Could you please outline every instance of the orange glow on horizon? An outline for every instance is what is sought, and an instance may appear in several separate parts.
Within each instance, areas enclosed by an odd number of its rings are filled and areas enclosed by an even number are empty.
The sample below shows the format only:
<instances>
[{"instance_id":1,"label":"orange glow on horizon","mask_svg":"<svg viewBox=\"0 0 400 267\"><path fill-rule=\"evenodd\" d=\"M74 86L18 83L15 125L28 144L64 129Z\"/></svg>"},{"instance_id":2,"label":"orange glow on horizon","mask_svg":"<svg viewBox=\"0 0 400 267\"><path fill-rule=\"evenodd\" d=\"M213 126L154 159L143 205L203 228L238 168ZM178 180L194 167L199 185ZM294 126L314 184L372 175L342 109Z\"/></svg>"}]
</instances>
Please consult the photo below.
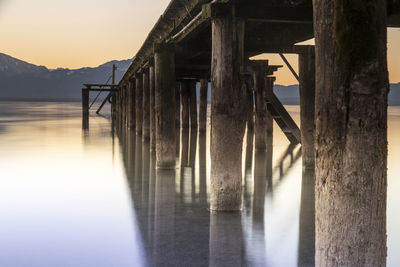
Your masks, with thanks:
<instances>
[{"instance_id":1,"label":"orange glow on horizon","mask_svg":"<svg viewBox=\"0 0 400 267\"><path fill-rule=\"evenodd\" d=\"M52 69L60 67L75 69L83 67L95 67L111 60L119 60L132 58L141 46L153 26L171 0L117 0L113 1L103 0L12 0L0 0L0 52L37 65L42 65ZM388 61L390 82L395 83L400 82L400 29L388 29ZM277 79L276 83L284 85L298 84L295 78L285 66L276 73ZM268 58L271 64L280 65L284 64L278 55L264 55L257 58ZM288 59L295 69L297 69L297 56L287 55Z\"/></svg>"}]
</instances>

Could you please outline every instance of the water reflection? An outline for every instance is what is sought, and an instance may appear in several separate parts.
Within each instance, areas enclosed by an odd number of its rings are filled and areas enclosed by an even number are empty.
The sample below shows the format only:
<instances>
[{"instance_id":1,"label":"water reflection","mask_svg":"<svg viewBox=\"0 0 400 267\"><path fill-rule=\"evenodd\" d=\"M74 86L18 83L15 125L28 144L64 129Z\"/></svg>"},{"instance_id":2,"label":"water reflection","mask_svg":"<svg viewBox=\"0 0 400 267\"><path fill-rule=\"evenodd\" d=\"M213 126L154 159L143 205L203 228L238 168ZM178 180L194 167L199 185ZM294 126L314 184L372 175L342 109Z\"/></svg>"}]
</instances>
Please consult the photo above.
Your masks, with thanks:
<instances>
[{"instance_id":1,"label":"water reflection","mask_svg":"<svg viewBox=\"0 0 400 267\"><path fill-rule=\"evenodd\" d=\"M314 259L315 251L315 207L314 203L315 197L314 198L315 180L315 174L313 170L303 169L301 192L300 213L299 227L298 254L298 266L315 266L315 257Z\"/></svg>"},{"instance_id":2,"label":"water reflection","mask_svg":"<svg viewBox=\"0 0 400 267\"><path fill-rule=\"evenodd\" d=\"M273 135L267 137L267 151L254 151L254 131L248 131L245 140L246 149L244 155L245 172L243 201L244 207L242 212L232 213L210 213L208 199L208 172L209 166L207 144L209 133L198 135L196 130L182 129L180 137L179 168L173 171L155 170L155 153L150 151L149 145L138 136L134 137L128 131L127 138L120 132L119 137L123 152L128 155L122 158L135 157L125 164L133 202L146 248L147 258L151 266L208 266L264 266L274 263L273 266L287 266L284 261L277 265L274 258L269 256L268 242L280 242L277 235L267 230L268 216L274 212L265 212L274 199L266 197L273 191L274 186L288 191L286 177L290 178L294 166L298 166L299 147L287 146L285 150L280 149L279 158L273 160ZM302 261L309 258L301 254L299 245L298 265L302 266ZM294 243L298 243L298 236L285 237ZM301 244L305 249L301 251L307 251L308 244ZM300 185L297 190L300 199ZM296 213L295 208L290 214ZM291 225L297 225L295 220ZM289 184L293 183L292 177Z\"/></svg>"},{"instance_id":3,"label":"water reflection","mask_svg":"<svg viewBox=\"0 0 400 267\"><path fill-rule=\"evenodd\" d=\"M225 213L211 212L210 219L209 247L210 251L209 262L209 266L213 267L228 266L241 266L245 265L244 246L242 230L242 217L240 212L233 212Z\"/></svg>"},{"instance_id":4,"label":"water reflection","mask_svg":"<svg viewBox=\"0 0 400 267\"><path fill-rule=\"evenodd\" d=\"M82 130L81 114L79 105L62 114L58 109L68 110L68 106L50 104L32 108L32 112L24 106L24 110L29 116L15 115L12 120L0 117L1 174L0 187L2 220L0 224L0 266L111 266L314 266L314 173L302 172L300 147L291 147L278 129L269 138L267 152L255 152L253 146L254 133L249 130L244 139L243 164L243 211L238 213L210 213L208 200L210 163L209 150L209 133L200 135L189 130L182 132L177 170L167 172L155 170L155 154L141 137L123 128L112 128L111 123L103 118L90 117L90 130ZM400 108L389 122L388 266L398 266L399 261L395 252L399 245L397 206L399 202L396 155L398 151L397 138L400 127ZM13 104L4 109L8 111L17 106ZM298 113L292 112L298 121ZM38 117L32 116L36 112Z\"/></svg>"}]
</instances>

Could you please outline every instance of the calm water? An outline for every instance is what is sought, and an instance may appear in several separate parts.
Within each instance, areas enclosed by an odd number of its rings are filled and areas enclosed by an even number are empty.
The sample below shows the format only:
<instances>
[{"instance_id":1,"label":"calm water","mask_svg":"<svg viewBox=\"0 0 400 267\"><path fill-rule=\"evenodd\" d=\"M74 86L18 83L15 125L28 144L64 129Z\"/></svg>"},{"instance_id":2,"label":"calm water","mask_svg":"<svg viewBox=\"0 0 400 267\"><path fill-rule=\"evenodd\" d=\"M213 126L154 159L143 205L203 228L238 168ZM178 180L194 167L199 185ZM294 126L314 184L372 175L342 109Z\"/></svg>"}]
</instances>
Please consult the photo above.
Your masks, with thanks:
<instances>
[{"instance_id":1,"label":"calm water","mask_svg":"<svg viewBox=\"0 0 400 267\"><path fill-rule=\"evenodd\" d=\"M208 194L210 163L208 147L209 137L182 131L176 171L162 172L154 169L154 155L140 137L118 130L113 131L108 119L96 116L90 117L90 131L82 131L80 104L68 103L40 103L0 102L0 266L13 267L80 266L84 267L169 266L311 266L313 257L313 192L312 173L302 173L299 147L291 147L278 127L274 127L273 152L269 153L253 151L251 133L245 136L243 159L243 210L239 213L212 214L208 209ZM400 206L400 165L398 161L400 154L400 108L389 108L389 130L388 247L388 266L400 266L400 219L396 208ZM298 107L288 107L295 119L299 120Z\"/></svg>"}]
</instances>

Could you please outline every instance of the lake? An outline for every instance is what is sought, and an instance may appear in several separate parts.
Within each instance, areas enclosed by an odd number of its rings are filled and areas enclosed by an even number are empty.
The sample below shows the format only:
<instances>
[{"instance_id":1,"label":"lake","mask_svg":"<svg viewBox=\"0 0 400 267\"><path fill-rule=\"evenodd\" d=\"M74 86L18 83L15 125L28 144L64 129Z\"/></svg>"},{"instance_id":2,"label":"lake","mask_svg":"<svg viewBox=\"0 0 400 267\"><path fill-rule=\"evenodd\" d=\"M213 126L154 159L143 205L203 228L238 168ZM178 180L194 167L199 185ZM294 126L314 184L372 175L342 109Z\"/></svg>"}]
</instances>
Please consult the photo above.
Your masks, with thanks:
<instances>
[{"instance_id":1,"label":"lake","mask_svg":"<svg viewBox=\"0 0 400 267\"><path fill-rule=\"evenodd\" d=\"M0 267L43 267L176 266L313 266L314 248L313 174L302 171L300 147L292 147L278 127L274 124L274 135L269 140L271 147L267 152L253 151L251 132L245 134L243 148L243 207L240 213L213 213L208 210L210 169L209 134L200 136L190 131L181 131L176 171L163 171L154 169L155 156L148 143L129 131L113 128L109 118L91 115L89 130L82 130L81 103L41 102L0 102ZM388 205L387 214L388 266L400 266L400 219L397 209L400 205L400 165L398 161L400 154L400 107L389 107ZM291 115L299 123L299 107L288 106Z\"/></svg>"}]
</instances>

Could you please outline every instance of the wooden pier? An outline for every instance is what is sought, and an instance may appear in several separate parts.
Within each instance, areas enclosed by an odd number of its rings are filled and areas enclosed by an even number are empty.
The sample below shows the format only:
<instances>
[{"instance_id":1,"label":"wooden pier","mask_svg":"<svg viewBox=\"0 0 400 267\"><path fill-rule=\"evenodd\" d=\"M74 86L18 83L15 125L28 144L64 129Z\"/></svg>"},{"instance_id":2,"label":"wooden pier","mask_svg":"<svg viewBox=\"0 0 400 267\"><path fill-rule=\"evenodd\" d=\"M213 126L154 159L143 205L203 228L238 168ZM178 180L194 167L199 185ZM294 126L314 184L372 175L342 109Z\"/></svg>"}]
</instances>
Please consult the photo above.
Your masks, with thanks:
<instances>
[{"instance_id":1,"label":"wooden pier","mask_svg":"<svg viewBox=\"0 0 400 267\"><path fill-rule=\"evenodd\" d=\"M312 0L287 1L283 0L213 0L172 0L151 31L118 85L103 89L102 85L89 85L82 91L84 115L88 113L88 92L108 90L112 94L113 109L118 127L125 127L150 140L152 149L156 151L157 168L175 169L179 128L198 128L203 133L206 127L207 87L211 81L211 188L210 208L217 211L233 211L241 209L242 177L242 143L246 126L255 131L257 150L267 150L266 136L272 133L272 120L275 120L292 145L301 144L303 168L316 170L316 261L321 266L358 265L383 266L381 259L387 244L372 234L385 235L386 171L386 117L388 84L386 56L386 27L400 27L400 3L395 0L359 1L346 5L346 1ZM249 58L265 53L275 53L280 55L300 84L301 123L299 128L273 92L274 74L281 66L270 66L267 61L254 61ZM374 253L365 253L356 243L334 234L341 232L348 235L354 225L360 225L357 231L371 234L372 238L363 235L366 247L370 246ZM299 55L299 73L291 67L284 55L289 53ZM196 82L200 82L200 109L197 115ZM315 46L300 46L295 44L315 37ZM336 247L354 248L353 253L339 251ZM335 222L335 214L342 214L342 221ZM328 242L336 242L335 248L329 249ZM366 212L372 208L381 212ZM360 261L352 257L360 254ZM350 211L345 205L355 208Z\"/></svg>"}]
</instances>

